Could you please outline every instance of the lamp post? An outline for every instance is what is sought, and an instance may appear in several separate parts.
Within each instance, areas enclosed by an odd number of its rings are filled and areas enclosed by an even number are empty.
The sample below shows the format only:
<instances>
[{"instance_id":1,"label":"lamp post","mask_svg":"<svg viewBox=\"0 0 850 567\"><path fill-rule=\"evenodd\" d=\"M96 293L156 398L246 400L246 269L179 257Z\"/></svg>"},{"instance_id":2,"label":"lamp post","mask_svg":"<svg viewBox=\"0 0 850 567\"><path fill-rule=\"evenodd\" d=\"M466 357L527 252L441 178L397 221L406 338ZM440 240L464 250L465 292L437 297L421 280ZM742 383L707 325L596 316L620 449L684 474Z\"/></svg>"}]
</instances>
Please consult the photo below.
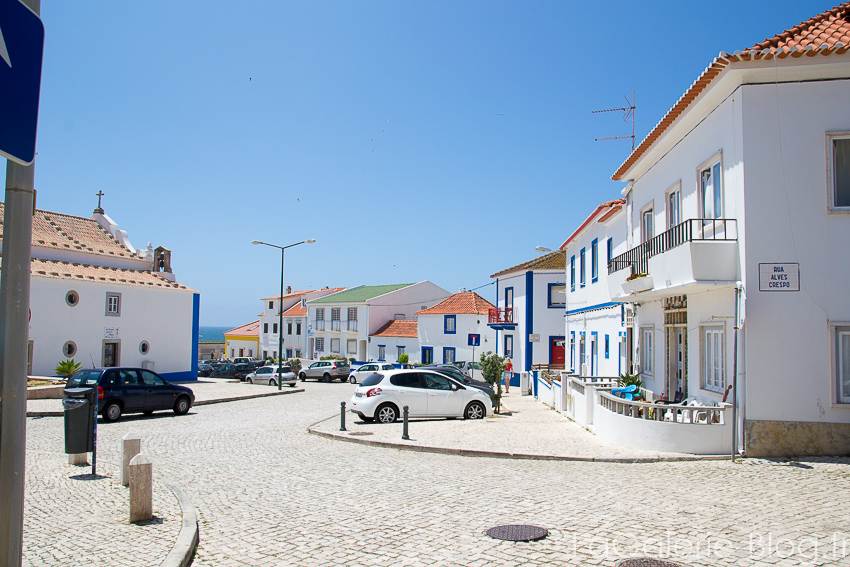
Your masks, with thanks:
<instances>
[{"instance_id":1,"label":"lamp post","mask_svg":"<svg viewBox=\"0 0 850 567\"><path fill-rule=\"evenodd\" d=\"M280 246L256 240L252 241L252 245L264 245L280 249L281 253L281 267L280 290L280 294L278 310L279 311L278 334L278 376L277 385L279 391L282 387L282 357L283 353L282 349L283 345L282 332L283 332L282 319L282 303L284 292L284 253L285 249L302 244L311 244L317 242L313 239L309 239L285 246Z\"/></svg>"}]
</instances>

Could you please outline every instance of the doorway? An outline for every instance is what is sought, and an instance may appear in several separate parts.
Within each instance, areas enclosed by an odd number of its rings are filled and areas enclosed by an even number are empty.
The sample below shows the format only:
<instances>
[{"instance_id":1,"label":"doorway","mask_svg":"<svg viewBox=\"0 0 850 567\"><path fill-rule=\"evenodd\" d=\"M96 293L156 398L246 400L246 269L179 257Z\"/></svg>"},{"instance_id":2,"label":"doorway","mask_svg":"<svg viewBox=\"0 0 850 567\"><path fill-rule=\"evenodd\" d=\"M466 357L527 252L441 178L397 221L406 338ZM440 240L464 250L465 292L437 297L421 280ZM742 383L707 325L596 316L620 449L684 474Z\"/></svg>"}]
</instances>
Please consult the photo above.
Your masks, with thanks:
<instances>
[{"instance_id":1,"label":"doorway","mask_svg":"<svg viewBox=\"0 0 850 567\"><path fill-rule=\"evenodd\" d=\"M550 337L550 364L555 365L565 365L565 337Z\"/></svg>"},{"instance_id":2,"label":"doorway","mask_svg":"<svg viewBox=\"0 0 850 567\"><path fill-rule=\"evenodd\" d=\"M684 378L685 372L685 327L670 327L668 330L668 353L667 394L669 399L674 399L676 392L680 391L685 392Z\"/></svg>"},{"instance_id":3,"label":"doorway","mask_svg":"<svg viewBox=\"0 0 850 567\"><path fill-rule=\"evenodd\" d=\"M120 340L103 340L102 365L104 367L112 367L119 366L120 362Z\"/></svg>"}]
</instances>

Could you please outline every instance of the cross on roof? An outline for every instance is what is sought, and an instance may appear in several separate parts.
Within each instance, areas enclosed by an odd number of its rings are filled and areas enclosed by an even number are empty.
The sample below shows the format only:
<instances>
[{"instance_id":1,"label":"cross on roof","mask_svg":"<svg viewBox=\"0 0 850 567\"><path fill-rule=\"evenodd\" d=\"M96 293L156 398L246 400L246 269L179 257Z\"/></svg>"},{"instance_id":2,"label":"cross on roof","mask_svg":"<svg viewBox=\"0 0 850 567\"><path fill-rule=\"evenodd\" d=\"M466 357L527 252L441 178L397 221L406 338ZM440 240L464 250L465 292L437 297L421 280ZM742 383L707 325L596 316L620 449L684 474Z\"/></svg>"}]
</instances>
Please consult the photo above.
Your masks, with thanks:
<instances>
[{"instance_id":1,"label":"cross on roof","mask_svg":"<svg viewBox=\"0 0 850 567\"><path fill-rule=\"evenodd\" d=\"M95 195L98 196L98 207L100 210L101 206L101 199L105 194L101 191L103 190L99 190L99 192Z\"/></svg>"}]
</instances>

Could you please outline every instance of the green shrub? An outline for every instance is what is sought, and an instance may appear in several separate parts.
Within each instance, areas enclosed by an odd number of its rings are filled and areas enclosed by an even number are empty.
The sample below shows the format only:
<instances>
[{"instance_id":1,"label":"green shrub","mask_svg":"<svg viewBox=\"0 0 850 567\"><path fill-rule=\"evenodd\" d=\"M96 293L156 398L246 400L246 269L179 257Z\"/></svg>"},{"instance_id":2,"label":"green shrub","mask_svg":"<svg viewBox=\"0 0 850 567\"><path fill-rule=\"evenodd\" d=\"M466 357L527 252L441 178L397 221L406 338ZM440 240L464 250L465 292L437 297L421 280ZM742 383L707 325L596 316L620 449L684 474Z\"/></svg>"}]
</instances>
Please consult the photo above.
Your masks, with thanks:
<instances>
[{"instance_id":1,"label":"green shrub","mask_svg":"<svg viewBox=\"0 0 850 567\"><path fill-rule=\"evenodd\" d=\"M82 363L76 363L73 358L59 362L61 363L53 370L57 375L67 380L78 372L82 366Z\"/></svg>"}]
</instances>

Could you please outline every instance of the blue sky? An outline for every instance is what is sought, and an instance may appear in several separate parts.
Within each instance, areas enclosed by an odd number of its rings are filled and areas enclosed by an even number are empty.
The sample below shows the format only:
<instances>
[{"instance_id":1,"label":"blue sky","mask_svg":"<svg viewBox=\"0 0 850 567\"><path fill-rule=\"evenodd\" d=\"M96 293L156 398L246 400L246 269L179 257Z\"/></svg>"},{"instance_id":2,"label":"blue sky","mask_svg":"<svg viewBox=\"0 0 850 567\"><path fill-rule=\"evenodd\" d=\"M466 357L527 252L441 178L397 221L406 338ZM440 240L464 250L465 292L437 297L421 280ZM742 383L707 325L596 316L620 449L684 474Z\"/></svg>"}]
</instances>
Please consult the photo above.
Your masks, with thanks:
<instances>
[{"instance_id":1,"label":"blue sky","mask_svg":"<svg viewBox=\"0 0 850 567\"><path fill-rule=\"evenodd\" d=\"M744 49L832 7L832 3L811 0L738 2L731 9L690 2L444 1L174 1L41 0L46 34L35 175L38 208L89 217L102 189L104 209L141 249L149 242L171 248L177 281L201 291L201 325L236 325L248 322L262 309L260 299L278 293L280 273L279 252L250 244L254 239L285 245L312 237L318 242L287 251L285 281L295 289L431 281L450 291L489 284L492 273L536 257L535 245L557 247L600 202L620 197L621 184L609 178L630 152L629 140L594 142L595 138L631 134L621 113L592 114L593 110L622 106L636 90L636 136L640 142L719 52ZM490 285L478 291L492 302L495 291Z\"/></svg>"}]
</instances>

